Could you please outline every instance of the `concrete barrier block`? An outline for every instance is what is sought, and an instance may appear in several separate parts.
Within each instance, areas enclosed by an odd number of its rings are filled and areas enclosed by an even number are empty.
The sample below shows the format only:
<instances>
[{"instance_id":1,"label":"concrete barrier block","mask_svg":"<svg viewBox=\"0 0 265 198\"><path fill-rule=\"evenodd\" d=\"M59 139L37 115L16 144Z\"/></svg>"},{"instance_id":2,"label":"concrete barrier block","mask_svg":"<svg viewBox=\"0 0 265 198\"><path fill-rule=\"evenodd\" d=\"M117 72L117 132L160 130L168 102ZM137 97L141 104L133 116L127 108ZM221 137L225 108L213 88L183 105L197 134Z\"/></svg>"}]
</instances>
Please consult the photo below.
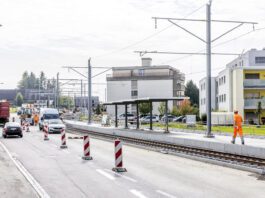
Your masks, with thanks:
<instances>
[{"instance_id":1,"label":"concrete barrier block","mask_svg":"<svg viewBox=\"0 0 265 198\"><path fill-rule=\"evenodd\" d=\"M229 144L224 144L224 152L228 153L241 155L242 153L242 147L241 145Z\"/></svg>"},{"instance_id":2,"label":"concrete barrier block","mask_svg":"<svg viewBox=\"0 0 265 198\"><path fill-rule=\"evenodd\" d=\"M225 152L225 144L221 143L213 142L209 142L209 149L213 151L224 152Z\"/></svg>"}]
</instances>

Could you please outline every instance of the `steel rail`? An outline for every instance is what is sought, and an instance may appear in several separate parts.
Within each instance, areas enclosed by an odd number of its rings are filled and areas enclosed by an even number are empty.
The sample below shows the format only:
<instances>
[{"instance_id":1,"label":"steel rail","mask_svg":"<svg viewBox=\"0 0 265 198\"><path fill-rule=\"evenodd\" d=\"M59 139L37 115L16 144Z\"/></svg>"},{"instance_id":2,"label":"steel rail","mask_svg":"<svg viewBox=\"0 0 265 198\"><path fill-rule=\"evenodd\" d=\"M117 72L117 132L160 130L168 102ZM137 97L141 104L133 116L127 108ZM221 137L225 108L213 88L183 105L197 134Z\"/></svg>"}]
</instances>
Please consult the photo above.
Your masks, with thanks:
<instances>
[{"instance_id":1,"label":"steel rail","mask_svg":"<svg viewBox=\"0 0 265 198\"><path fill-rule=\"evenodd\" d=\"M154 147L162 149L167 149L175 152L184 153L190 155L196 155L202 157L206 157L212 159L222 160L230 162L239 163L243 165L249 166L265 170L265 159L247 156L226 153L198 148L186 146L182 146L174 144L162 142L146 140L142 139L127 137L116 135L107 134L96 132L80 129L72 127L69 125L67 125L67 132L80 135L83 135L84 133L89 134L93 136L103 137L108 139L112 139L119 138L119 139L124 141L125 142L134 144L138 145L142 145L150 147Z\"/></svg>"}]
</instances>

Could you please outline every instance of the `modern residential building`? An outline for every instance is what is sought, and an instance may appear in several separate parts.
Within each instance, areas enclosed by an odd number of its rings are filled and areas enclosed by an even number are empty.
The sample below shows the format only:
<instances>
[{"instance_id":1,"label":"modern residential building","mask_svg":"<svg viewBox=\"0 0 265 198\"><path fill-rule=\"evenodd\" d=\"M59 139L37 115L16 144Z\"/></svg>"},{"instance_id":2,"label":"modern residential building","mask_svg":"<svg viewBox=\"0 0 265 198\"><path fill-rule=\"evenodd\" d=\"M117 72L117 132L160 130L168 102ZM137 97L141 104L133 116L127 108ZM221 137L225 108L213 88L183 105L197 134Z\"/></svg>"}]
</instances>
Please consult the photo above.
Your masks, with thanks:
<instances>
[{"instance_id":1,"label":"modern residential building","mask_svg":"<svg viewBox=\"0 0 265 198\"><path fill-rule=\"evenodd\" d=\"M112 67L112 75L107 75L107 102L132 99L151 97L171 97L184 96L184 89L185 75L178 70L168 65L152 65L152 58L142 58L142 66L120 67ZM154 103L153 110L154 114L159 114L158 109L160 103ZM136 113L136 105L130 105L127 112ZM114 107L110 106L106 108L109 114L114 115ZM124 113L124 107L118 107L118 113ZM170 109L172 109L175 102L170 101L168 104Z\"/></svg>"},{"instance_id":2,"label":"modern residential building","mask_svg":"<svg viewBox=\"0 0 265 198\"><path fill-rule=\"evenodd\" d=\"M82 96L78 96L74 97L74 103L76 107L83 107L88 108L88 99L87 95L85 98L85 96L81 97ZM92 96L92 108L96 108L99 103L100 103L99 101L99 97L97 96Z\"/></svg>"},{"instance_id":3,"label":"modern residential building","mask_svg":"<svg viewBox=\"0 0 265 198\"><path fill-rule=\"evenodd\" d=\"M265 120L265 48L261 50L252 49L243 54L226 65L226 68L223 70L212 80L212 110L221 111L232 112L237 109L243 116L246 121L253 121L258 124L257 114L255 113L257 108L258 102L262 102L262 109L263 107L261 118L264 117ZM205 84L205 78L200 81L200 116L206 112L205 104L206 106L206 92L204 88ZM215 100L213 98L214 96Z\"/></svg>"}]
</instances>

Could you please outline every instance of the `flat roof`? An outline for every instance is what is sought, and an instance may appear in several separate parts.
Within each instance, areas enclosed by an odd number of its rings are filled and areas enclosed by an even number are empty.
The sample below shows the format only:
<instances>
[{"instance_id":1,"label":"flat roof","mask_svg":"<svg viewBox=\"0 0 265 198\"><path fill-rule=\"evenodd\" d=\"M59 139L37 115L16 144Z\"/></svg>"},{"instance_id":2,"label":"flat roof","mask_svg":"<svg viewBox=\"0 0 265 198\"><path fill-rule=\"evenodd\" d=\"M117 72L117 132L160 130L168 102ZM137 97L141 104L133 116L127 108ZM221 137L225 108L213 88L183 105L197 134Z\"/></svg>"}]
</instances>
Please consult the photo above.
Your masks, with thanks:
<instances>
[{"instance_id":1,"label":"flat roof","mask_svg":"<svg viewBox=\"0 0 265 198\"><path fill-rule=\"evenodd\" d=\"M183 97L167 97L169 98L163 97L156 97L158 98L154 97L155 98L149 97L144 98L132 99L123 100L108 102L102 104L104 105L108 105L125 104L131 104L145 102L163 102L173 100L177 100L182 101L180 100L191 99L188 97L181 96Z\"/></svg>"}]
</instances>

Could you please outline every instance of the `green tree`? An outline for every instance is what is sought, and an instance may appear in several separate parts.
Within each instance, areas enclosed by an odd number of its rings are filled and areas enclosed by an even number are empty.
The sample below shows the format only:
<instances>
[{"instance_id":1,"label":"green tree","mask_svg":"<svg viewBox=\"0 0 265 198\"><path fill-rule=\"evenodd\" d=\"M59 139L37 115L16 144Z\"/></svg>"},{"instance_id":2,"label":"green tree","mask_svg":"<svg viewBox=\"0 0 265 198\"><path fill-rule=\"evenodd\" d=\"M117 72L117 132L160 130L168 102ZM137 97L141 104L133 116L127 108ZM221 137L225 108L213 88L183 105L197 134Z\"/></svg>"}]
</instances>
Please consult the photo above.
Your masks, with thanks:
<instances>
[{"instance_id":1,"label":"green tree","mask_svg":"<svg viewBox=\"0 0 265 198\"><path fill-rule=\"evenodd\" d=\"M181 116L181 113L178 107L177 106L173 106L173 108L171 112L172 115L177 116Z\"/></svg>"},{"instance_id":2,"label":"green tree","mask_svg":"<svg viewBox=\"0 0 265 198\"><path fill-rule=\"evenodd\" d=\"M100 115L102 110L101 106L99 105L101 104L98 104L95 111L97 115Z\"/></svg>"},{"instance_id":3,"label":"green tree","mask_svg":"<svg viewBox=\"0 0 265 198\"><path fill-rule=\"evenodd\" d=\"M160 115L164 115L166 111L166 107L165 102L161 102L158 108L158 110Z\"/></svg>"},{"instance_id":4,"label":"green tree","mask_svg":"<svg viewBox=\"0 0 265 198\"><path fill-rule=\"evenodd\" d=\"M140 103L139 106L139 110L141 114L146 114L150 113L151 109L151 107L150 103Z\"/></svg>"},{"instance_id":5,"label":"green tree","mask_svg":"<svg viewBox=\"0 0 265 198\"><path fill-rule=\"evenodd\" d=\"M187 82L185 89L185 96L186 96L190 97L191 105L197 105L198 107L199 103L199 90L195 83L191 80Z\"/></svg>"},{"instance_id":6,"label":"green tree","mask_svg":"<svg viewBox=\"0 0 265 198\"><path fill-rule=\"evenodd\" d=\"M258 121L259 125L261 124L260 119L260 118L262 111L262 104L260 100L257 104L257 108L255 112L258 117Z\"/></svg>"},{"instance_id":7,"label":"green tree","mask_svg":"<svg viewBox=\"0 0 265 198\"><path fill-rule=\"evenodd\" d=\"M73 108L74 106L74 101L72 97L66 96L61 96L59 99L59 106L65 108Z\"/></svg>"},{"instance_id":8,"label":"green tree","mask_svg":"<svg viewBox=\"0 0 265 198\"><path fill-rule=\"evenodd\" d=\"M29 85L28 82L29 84L28 78L29 80L29 75L27 71L25 71L22 75L22 79L19 81L18 86L19 89L27 89Z\"/></svg>"},{"instance_id":9,"label":"green tree","mask_svg":"<svg viewBox=\"0 0 265 198\"><path fill-rule=\"evenodd\" d=\"M17 106L21 106L23 103L23 95L19 92L18 92L15 99Z\"/></svg>"},{"instance_id":10,"label":"green tree","mask_svg":"<svg viewBox=\"0 0 265 198\"><path fill-rule=\"evenodd\" d=\"M42 71L41 71L39 79L40 83L40 88L44 90L45 89L47 88L47 80L44 72Z\"/></svg>"}]
</instances>

